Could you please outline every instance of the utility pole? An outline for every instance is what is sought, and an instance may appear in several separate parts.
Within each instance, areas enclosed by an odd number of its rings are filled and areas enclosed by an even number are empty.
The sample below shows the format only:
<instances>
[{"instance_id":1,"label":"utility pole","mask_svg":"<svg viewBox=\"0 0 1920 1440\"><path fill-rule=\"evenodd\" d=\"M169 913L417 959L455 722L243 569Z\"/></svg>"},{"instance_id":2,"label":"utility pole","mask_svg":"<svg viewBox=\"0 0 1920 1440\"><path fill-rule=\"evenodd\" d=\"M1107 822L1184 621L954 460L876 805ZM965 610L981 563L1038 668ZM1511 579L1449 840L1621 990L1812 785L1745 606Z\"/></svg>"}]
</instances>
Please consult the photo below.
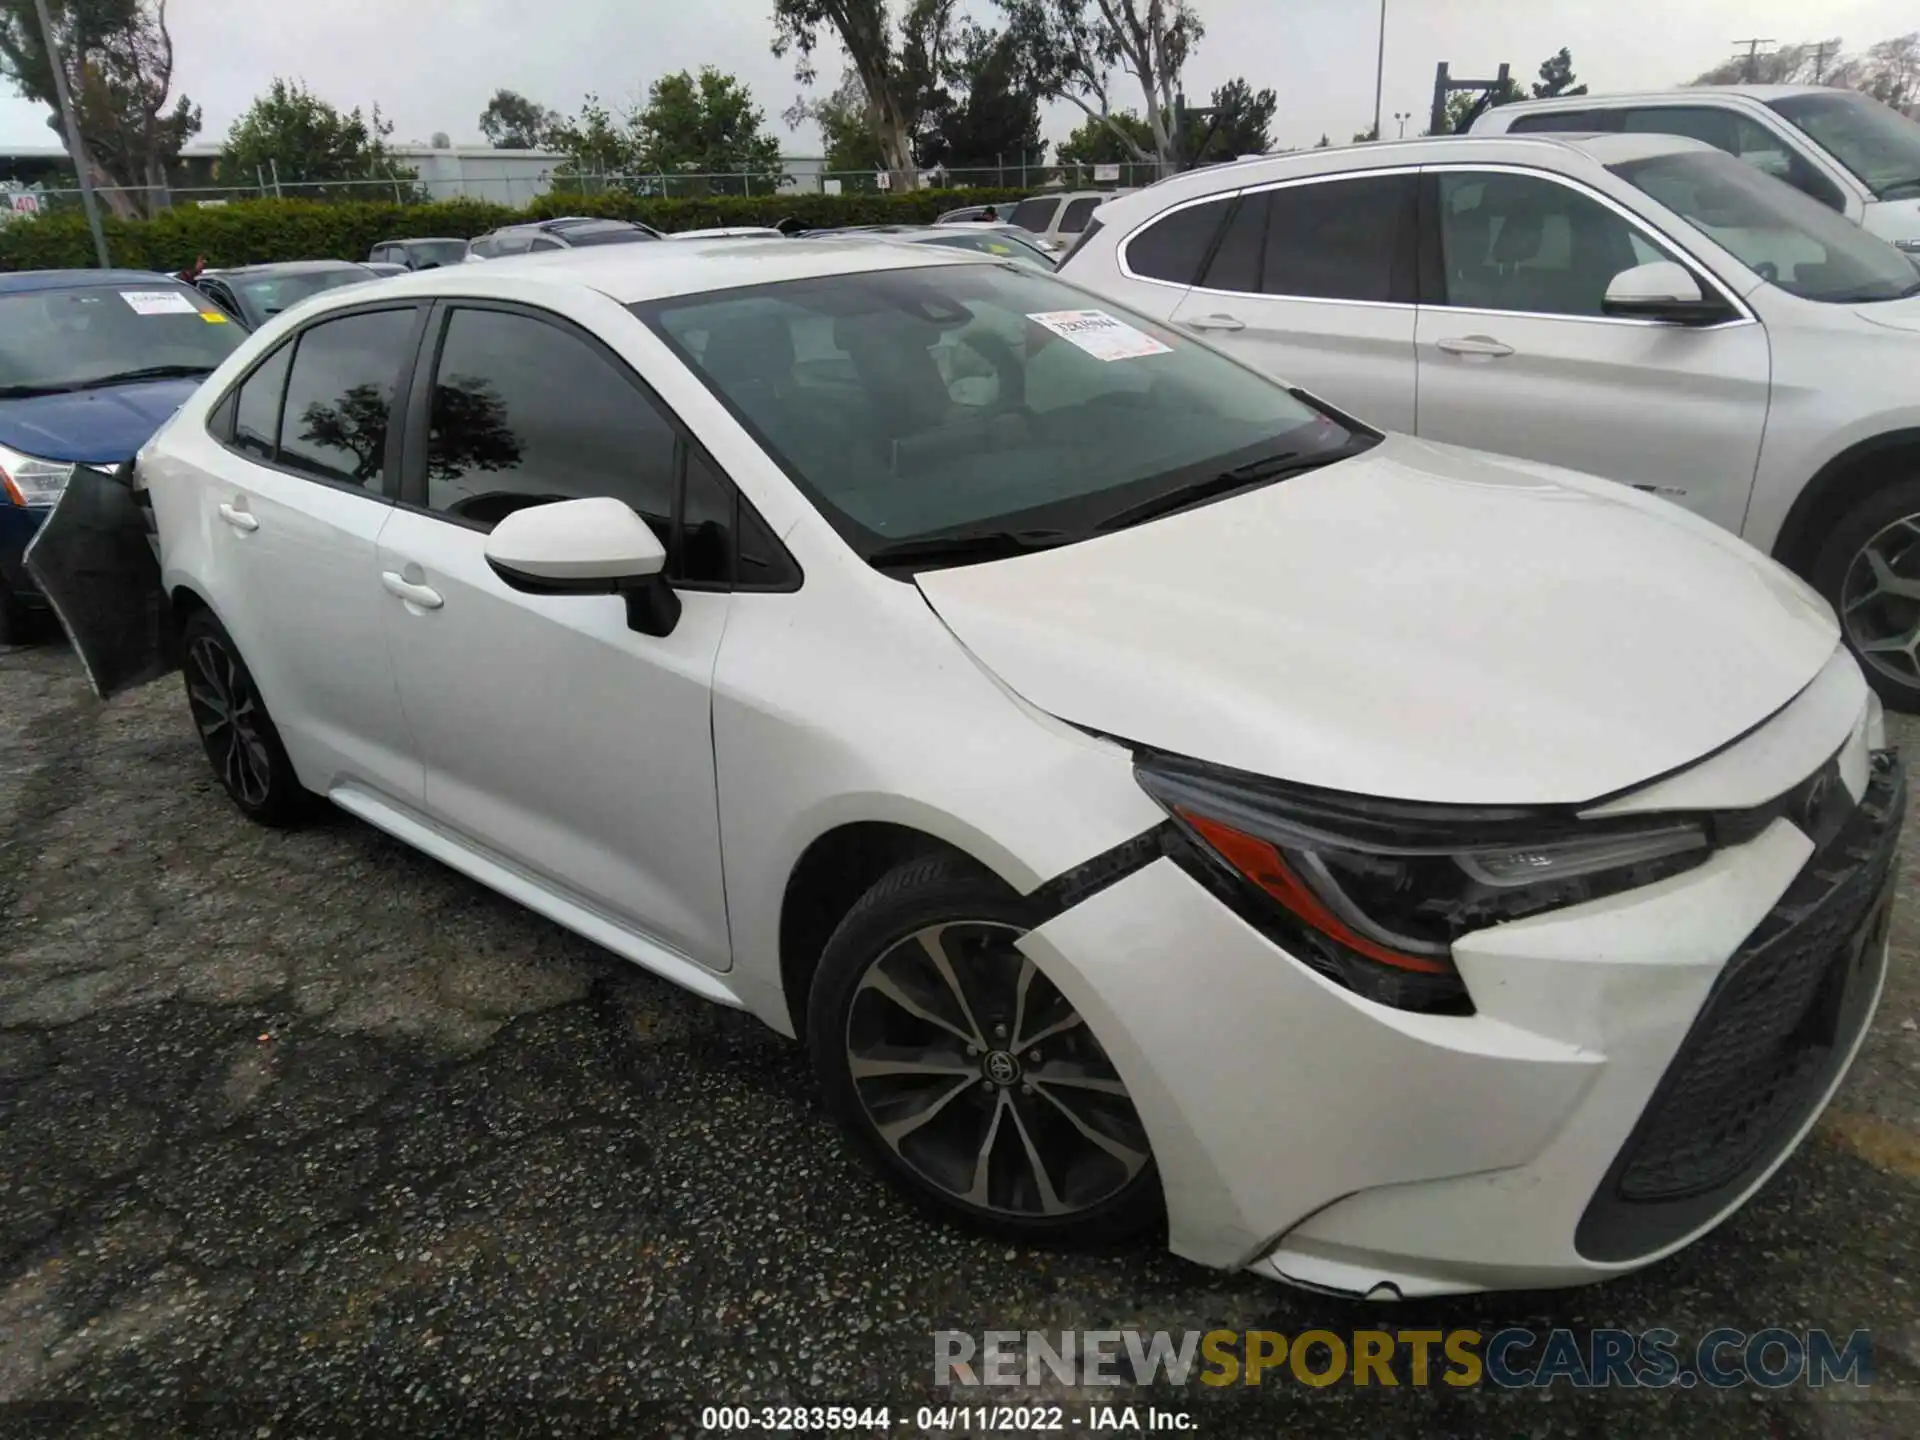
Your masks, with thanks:
<instances>
[{"instance_id":1,"label":"utility pole","mask_svg":"<svg viewBox=\"0 0 1920 1440\"><path fill-rule=\"evenodd\" d=\"M1384 43L1387 0L1381 0L1378 33L1378 42L1376 72L1376 92L1373 116L1372 138L1377 141L1382 138L1382 104L1384 69Z\"/></svg>"},{"instance_id":2,"label":"utility pole","mask_svg":"<svg viewBox=\"0 0 1920 1440\"><path fill-rule=\"evenodd\" d=\"M1777 42L1769 38L1755 38L1732 41L1734 47L1747 46L1747 52L1744 70L1744 80L1748 83L1753 83L1755 79L1758 46L1763 45L1771 46Z\"/></svg>"},{"instance_id":3,"label":"utility pole","mask_svg":"<svg viewBox=\"0 0 1920 1440\"><path fill-rule=\"evenodd\" d=\"M1828 40L1817 43L1814 52L1815 73L1814 82L1818 84L1823 83L1826 64L1830 56L1839 50L1838 40Z\"/></svg>"},{"instance_id":4,"label":"utility pole","mask_svg":"<svg viewBox=\"0 0 1920 1440\"><path fill-rule=\"evenodd\" d=\"M82 138L66 79L63 60L58 50L46 0L36 0L36 9L70 152L76 167L84 207L94 242L99 267L104 270L112 268Z\"/></svg>"}]
</instances>

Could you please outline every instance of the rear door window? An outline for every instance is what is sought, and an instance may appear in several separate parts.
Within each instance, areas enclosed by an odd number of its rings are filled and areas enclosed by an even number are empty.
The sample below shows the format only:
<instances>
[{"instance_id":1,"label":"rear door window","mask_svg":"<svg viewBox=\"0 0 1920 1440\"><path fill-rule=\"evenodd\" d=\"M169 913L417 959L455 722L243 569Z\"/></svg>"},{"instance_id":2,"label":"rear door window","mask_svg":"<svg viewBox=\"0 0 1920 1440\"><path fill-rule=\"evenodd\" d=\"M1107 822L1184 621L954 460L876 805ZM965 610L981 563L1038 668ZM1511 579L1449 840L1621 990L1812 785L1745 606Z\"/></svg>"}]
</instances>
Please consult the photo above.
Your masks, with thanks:
<instances>
[{"instance_id":1,"label":"rear door window","mask_svg":"<svg viewBox=\"0 0 1920 1440\"><path fill-rule=\"evenodd\" d=\"M1044 233L1048 230L1059 201L1054 197L1038 197L1024 200L1014 206L1008 217L1008 222L1034 233Z\"/></svg>"},{"instance_id":2,"label":"rear door window","mask_svg":"<svg viewBox=\"0 0 1920 1440\"><path fill-rule=\"evenodd\" d=\"M1137 276L1183 285L1193 285L1218 231L1234 202L1231 195L1178 209L1153 222L1128 242L1125 254L1126 266Z\"/></svg>"},{"instance_id":3,"label":"rear door window","mask_svg":"<svg viewBox=\"0 0 1920 1440\"><path fill-rule=\"evenodd\" d=\"M1413 300L1416 176L1409 174L1356 176L1283 187L1266 193L1269 203L1258 288L1270 296L1409 303Z\"/></svg>"},{"instance_id":4,"label":"rear door window","mask_svg":"<svg viewBox=\"0 0 1920 1440\"><path fill-rule=\"evenodd\" d=\"M1064 234L1077 234L1084 228L1094 212L1103 201L1103 197L1084 197L1067 202L1058 224L1058 232Z\"/></svg>"},{"instance_id":5,"label":"rear door window","mask_svg":"<svg viewBox=\"0 0 1920 1440\"><path fill-rule=\"evenodd\" d=\"M286 343L260 364L242 384L238 393L232 442L234 448L254 458L271 461L275 454L282 402L293 346Z\"/></svg>"}]
</instances>

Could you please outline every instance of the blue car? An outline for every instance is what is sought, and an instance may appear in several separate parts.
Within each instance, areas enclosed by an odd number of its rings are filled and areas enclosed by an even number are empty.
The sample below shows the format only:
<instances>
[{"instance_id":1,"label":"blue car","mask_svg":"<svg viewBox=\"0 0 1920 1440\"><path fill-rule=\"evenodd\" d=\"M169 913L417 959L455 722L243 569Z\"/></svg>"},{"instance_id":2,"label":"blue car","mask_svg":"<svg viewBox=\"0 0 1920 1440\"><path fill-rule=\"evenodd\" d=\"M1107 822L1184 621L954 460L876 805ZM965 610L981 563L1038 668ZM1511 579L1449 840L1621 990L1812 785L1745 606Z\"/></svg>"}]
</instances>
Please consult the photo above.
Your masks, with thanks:
<instances>
[{"instance_id":1,"label":"blue car","mask_svg":"<svg viewBox=\"0 0 1920 1440\"><path fill-rule=\"evenodd\" d=\"M23 565L23 553L78 465L109 469L129 460L208 374L245 340L244 332L205 297L170 276L138 271L65 270L0 274L0 645L24 639L41 600Z\"/></svg>"}]
</instances>

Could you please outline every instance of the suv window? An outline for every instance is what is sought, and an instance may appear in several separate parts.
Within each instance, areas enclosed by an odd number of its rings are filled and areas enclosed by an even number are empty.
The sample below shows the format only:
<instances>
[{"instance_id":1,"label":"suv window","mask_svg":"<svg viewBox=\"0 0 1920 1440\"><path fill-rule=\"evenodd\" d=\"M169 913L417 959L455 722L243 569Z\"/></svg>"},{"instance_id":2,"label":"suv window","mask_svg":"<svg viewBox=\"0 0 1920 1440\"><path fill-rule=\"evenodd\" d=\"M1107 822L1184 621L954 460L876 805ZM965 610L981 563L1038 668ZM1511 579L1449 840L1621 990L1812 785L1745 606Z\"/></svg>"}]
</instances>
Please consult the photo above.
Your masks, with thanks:
<instances>
[{"instance_id":1,"label":"suv window","mask_svg":"<svg viewBox=\"0 0 1920 1440\"><path fill-rule=\"evenodd\" d=\"M1067 202L1057 226L1058 232L1064 234L1077 234L1084 229L1093 212L1103 201L1103 197L1084 197Z\"/></svg>"},{"instance_id":2,"label":"suv window","mask_svg":"<svg viewBox=\"0 0 1920 1440\"><path fill-rule=\"evenodd\" d=\"M1171 212L1152 223L1128 243L1125 255L1127 267L1138 276L1189 286L1196 281L1201 264L1235 198L1230 195Z\"/></svg>"},{"instance_id":3,"label":"suv window","mask_svg":"<svg viewBox=\"0 0 1920 1440\"><path fill-rule=\"evenodd\" d=\"M1048 229L1058 202L1056 197L1037 197L1024 200L1016 204L1008 215L1008 222L1035 233L1045 233Z\"/></svg>"},{"instance_id":4,"label":"suv window","mask_svg":"<svg viewBox=\"0 0 1920 1440\"><path fill-rule=\"evenodd\" d=\"M1358 176L1307 183L1245 194L1208 276L1207 288L1256 291L1275 296L1383 302L1412 300L1414 175Z\"/></svg>"},{"instance_id":5,"label":"suv window","mask_svg":"<svg viewBox=\"0 0 1920 1440\"><path fill-rule=\"evenodd\" d=\"M1620 129L1620 111L1605 109L1570 109L1523 115L1513 118L1506 133L1515 134L1615 132Z\"/></svg>"},{"instance_id":6,"label":"suv window","mask_svg":"<svg viewBox=\"0 0 1920 1440\"><path fill-rule=\"evenodd\" d=\"M238 451L269 461L274 458L283 396L293 347L290 343L281 346L255 369L238 390L231 443Z\"/></svg>"},{"instance_id":7,"label":"suv window","mask_svg":"<svg viewBox=\"0 0 1920 1440\"><path fill-rule=\"evenodd\" d=\"M545 250L556 250L565 248L559 241L546 236L540 236L533 241L531 249L536 251Z\"/></svg>"},{"instance_id":8,"label":"suv window","mask_svg":"<svg viewBox=\"0 0 1920 1440\"><path fill-rule=\"evenodd\" d=\"M1674 105L1630 109L1624 113L1623 129L1628 133L1657 133L1683 136L1704 142L1806 192L1835 210L1845 210L1844 196L1834 184L1771 129L1735 111L1719 107Z\"/></svg>"},{"instance_id":9,"label":"suv window","mask_svg":"<svg viewBox=\"0 0 1920 1440\"><path fill-rule=\"evenodd\" d=\"M1616 212L1568 186L1537 177L1507 173L1441 173L1438 177L1440 243L1446 304L1481 309L1583 317L1602 316L1605 291L1615 275L1654 256L1659 246L1636 245L1637 231Z\"/></svg>"},{"instance_id":10,"label":"suv window","mask_svg":"<svg viewBox=\"0 0 1920 1440\"><path fill-rule=\"evenodd\" d=\"M416 311L412 307L343 316L304 329L296 341L280 425L277 457L280 464L319 478L378 491L382 484L390 415L398 375L416 319Z\"/></svg>"},{"instance_id":11,"label":"suv window","mask_svg":"<svg viewBox=\"0 0 1920 1440\"><path fill-rule=\"evenodd\" d=\"M527 253L534 237L530 232L502 232L496 235L492 243L492 255L495 257Z\"/></svg>"},{"instance_id":12,"label":"suv window","mask_svg":"<svg viewBox=\"0 0 1920 1440\"><path fill-rule=\"evenodd\" d=\"M675 431L616 364L578 335L529 315L475 308L455 308L447 318L434 375L428 443L427 505L485 530L516 509L553 500L605 495L620 499L653 524L664 542L669 538L675 487Z\"/></svg>"}]
</instances>

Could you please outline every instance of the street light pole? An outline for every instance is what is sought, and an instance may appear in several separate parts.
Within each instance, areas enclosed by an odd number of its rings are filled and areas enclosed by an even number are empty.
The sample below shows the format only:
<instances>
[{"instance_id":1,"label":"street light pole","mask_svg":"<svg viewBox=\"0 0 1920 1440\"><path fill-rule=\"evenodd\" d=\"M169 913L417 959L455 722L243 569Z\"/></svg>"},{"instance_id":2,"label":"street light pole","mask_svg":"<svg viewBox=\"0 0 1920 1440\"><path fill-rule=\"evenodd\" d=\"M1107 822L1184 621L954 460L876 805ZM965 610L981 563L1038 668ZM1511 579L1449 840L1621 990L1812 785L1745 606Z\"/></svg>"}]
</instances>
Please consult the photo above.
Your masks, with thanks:
<instances>
[{"instance_id":1,"label":"street light pole","mask_svg":"<svg viewBox=\"0 0 1920 1440\"><path fill-rule=\"evenodd\" d=\"M46 0L35 0L44 46L50 66L70 152L75 164L85 210L94 242L99 265L103 270L112 268L76 114L67 84L63 61L58 50Z\"/></svg>"},{"instance_id":2,"label":"street light pole","mask_svg":"<svg viewBox=\"0 0 1920 1440\"><path fill-rule=\"evenodd\" d=\"M1384 68L1384 40L1387 0L1381 0L1380 9L1376 74L1376 91L1372 135L1376 141L1382 138L1382 103Z\"/></svg>"}]
</instances>

